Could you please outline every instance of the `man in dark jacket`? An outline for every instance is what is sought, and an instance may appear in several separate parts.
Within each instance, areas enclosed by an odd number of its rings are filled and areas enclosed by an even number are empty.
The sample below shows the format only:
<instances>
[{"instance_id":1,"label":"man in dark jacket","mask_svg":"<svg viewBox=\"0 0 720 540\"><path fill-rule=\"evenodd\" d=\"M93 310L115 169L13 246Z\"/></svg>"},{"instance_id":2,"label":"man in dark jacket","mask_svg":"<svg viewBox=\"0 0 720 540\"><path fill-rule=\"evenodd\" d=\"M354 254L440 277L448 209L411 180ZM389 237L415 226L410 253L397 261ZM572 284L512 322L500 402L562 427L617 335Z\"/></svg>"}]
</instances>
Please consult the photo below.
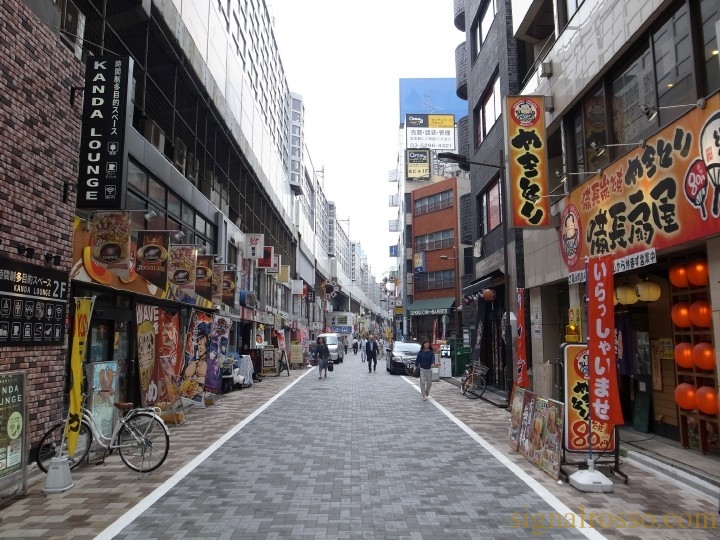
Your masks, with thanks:
<instances>
[{"instance_id":1,"label":"man in dark jacket","mask_svg":"<svg viewBox=\"0 0 720 540\"><path fill-rule=\"evenodd\" d=\"M378 344L374 335L371 335L366 345L366 356L368 363L369 372L375 371L376 369L378 352L379 350Z\"/></svg>"}]
</instances>

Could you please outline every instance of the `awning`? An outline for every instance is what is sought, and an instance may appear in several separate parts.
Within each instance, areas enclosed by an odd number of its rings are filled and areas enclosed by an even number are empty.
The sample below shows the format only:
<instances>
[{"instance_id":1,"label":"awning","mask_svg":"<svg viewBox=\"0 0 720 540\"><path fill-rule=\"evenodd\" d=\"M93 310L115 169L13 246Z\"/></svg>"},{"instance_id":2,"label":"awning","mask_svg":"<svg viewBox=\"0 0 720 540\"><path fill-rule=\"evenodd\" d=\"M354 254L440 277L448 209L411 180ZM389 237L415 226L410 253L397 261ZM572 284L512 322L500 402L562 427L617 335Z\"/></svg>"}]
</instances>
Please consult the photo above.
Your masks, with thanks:
<instances>
[{"instance_id":1,"label":"awning","mask_svg":"<svg viewBox=\"0 0 720 540\"><path fill-rule=\"evenodd\" d=\"M485 289L497 286L504 283L505 277L503 273L499 270L496 270L463 288L462 293L463 296L475 294Z\"/></svg>"},{"instance_id":2,"label":"awning","mask_svg":"<svg viewBox=\"0 0 720 540\"><path fill-rule=\"evenodd\" d=\"M449 314L450 310L455 302L455 297L443 297L441 298L424 299L414 301L409 308L410 315L420 316L421 315L438 315Z\"/></svg>"}]
</instances>

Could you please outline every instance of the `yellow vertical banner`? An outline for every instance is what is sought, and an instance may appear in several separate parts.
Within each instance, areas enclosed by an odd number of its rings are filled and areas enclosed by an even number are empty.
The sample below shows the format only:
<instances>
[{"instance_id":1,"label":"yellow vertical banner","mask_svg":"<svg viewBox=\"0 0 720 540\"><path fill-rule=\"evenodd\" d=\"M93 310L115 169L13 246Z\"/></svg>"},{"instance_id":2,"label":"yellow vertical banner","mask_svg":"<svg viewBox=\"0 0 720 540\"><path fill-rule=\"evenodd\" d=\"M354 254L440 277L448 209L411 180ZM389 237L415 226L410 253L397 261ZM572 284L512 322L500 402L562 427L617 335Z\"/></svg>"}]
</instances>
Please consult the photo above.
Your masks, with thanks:
<instances>
[{"instance_id":1,"label":"yellow vertical banner","mask_svg":"<svg viewBox=\"0 0 720 540\"><path fill-rule=\"evenodd\" d=\"M66 428L66 436L68 443L68 454L72 455L74 453L81 425L82 415L82 385L83 379L82 364L86 353L87 339L95 297L75 298L75 311L73 329L73 339L70 363L71 381L69 410Z\"/></svg>"}]
</instances>

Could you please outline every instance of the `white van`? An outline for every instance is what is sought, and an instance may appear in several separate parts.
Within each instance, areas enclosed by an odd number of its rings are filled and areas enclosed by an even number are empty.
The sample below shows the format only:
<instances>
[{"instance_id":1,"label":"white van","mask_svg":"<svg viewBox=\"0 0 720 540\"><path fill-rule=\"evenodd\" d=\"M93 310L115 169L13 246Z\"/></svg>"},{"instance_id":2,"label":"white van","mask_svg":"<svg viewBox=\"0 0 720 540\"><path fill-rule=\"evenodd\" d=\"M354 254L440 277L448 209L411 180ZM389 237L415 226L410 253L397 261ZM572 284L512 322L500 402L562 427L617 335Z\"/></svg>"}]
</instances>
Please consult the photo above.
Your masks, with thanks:
<instances>
[{"instance_id":1,"label":"white van","mask_svg":"<svg viewBox=\"0 0 720 540\"><path fill-rule=\"evenodd\" d=\"M318 336L320 338L324 338L330 352L330 359L334 362L339 363L343 362L344 356L344 350L342 345L341 338L338 333L325 333Z\"/></svg>"}]
</instances>

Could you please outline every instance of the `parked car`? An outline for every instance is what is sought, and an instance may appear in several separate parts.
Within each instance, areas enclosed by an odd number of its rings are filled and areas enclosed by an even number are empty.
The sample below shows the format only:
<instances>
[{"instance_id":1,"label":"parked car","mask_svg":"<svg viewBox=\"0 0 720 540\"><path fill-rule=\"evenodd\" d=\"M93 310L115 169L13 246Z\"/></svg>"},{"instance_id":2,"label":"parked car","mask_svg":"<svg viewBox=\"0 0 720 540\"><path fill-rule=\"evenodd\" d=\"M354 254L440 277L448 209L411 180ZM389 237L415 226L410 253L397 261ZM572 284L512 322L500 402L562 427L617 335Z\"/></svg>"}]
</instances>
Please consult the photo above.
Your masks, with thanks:
<instances>
[{"instance_id":1,"label":"parked car","mask_svg":"<svg viewBox=\"0 0 720 540\"><path fill-rule=\"evenodd\" d=\"M325 339L327 345L330 352L330 358L333 362L338 363L342 363L344 359L344 353L340 335L336 333L325 333L318 336Z\"/></svg>"},{"instance_id":2,"label":"parked car","mask_svg":"<svg viewBox=\"0 0 720 540\"><path fill-rule=\"evenodd\" d=\"M414 362L421 348L421 344L417 342L405 342L395 341L392 348L387 350L386 359L386 370L391 373L397 373L406 374L406 361L410 359Z\"/></svg>"}]
</instances>

